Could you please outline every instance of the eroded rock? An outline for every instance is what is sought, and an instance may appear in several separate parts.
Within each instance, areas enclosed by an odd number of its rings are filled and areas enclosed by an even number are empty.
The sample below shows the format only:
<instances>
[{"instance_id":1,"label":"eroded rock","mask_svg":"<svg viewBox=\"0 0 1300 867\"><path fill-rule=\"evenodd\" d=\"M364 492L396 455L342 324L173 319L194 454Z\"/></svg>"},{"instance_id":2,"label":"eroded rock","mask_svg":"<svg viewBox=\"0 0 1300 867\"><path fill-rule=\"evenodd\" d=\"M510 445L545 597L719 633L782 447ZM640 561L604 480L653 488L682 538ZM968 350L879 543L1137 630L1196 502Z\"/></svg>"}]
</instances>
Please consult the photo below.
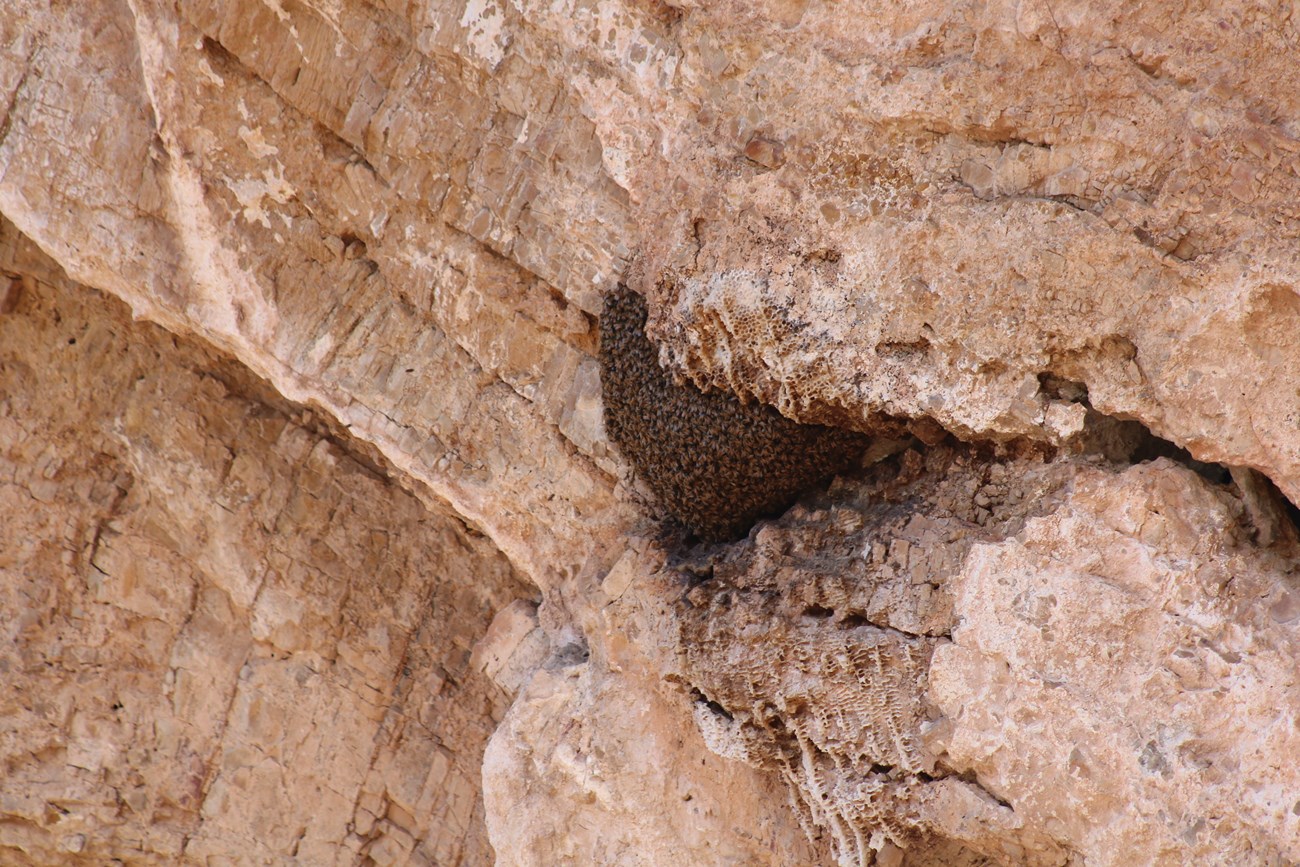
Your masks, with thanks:
<instances>
[{"instance_id":1,"label":"eroded rock","mask_svg":"<svg viewBox=\"0 0 1300 867\"><path fill-rule=\"evenodd\" d=\"M1 759L4 769L0 862L17 864L198 863L224 859L321 864L368 857L384 863L486 863L493 858L484 825L479 770L484 744L509 703L508 695L468 665L468 649L483 636L494 611L535 592L486 539L468 537L457 517L408 493L360 454L228 360L129 317L122 304L48 273L49 283L28 279L0 323L0 618L4 625ZM0 233L0 267L50 264Z\"/></svg>"},{"instance_id":2,"label":"eroded rock","mask_svg":"<svg viewBox=\"0 0 1300 867\"><path fill-rule=\"evenodd\" d=\"M1297 730L1272 697L1291 707L1300 618L1287 619L1295 589L1294 549L1285 556L1252 545L1243 502L1227 490L1163 459L1123 471L1079 459L977 459L941 448L857 487L845 485L814 508L798 508L713 564L712 577L689 592L681 621L685 680L697 693L696 715L711 749L776 773L786 783L811 830L830 836L841 864L869 864L891 847L908 853L908 863L950 864L992 857L1000 864L1128 863L1137 851L1146 863L1288 863L1300 855L1300 828L1290 784L1260 788L1249 780L1279 779L1275 761L1296 747Z\"/></svg>"},{"instance_id":3,"label":"eroded rock","mask_svg":"<svg viewBox=\"0 0 1300 867\"><path fill-rule=\"evenodd\" d=\"M863 14L806 2L281 4L244 0L70 4L15 0L0 18L0 563L7 684L0 842L24 864L268 860L466 863L509 863L657 863L686 852L699 863L1109 863L1290 864L1296 853L1294 506L1300 498L1297 167L1295 16L1253 4L915 4ZM932 450L902 458L901 475L842 482L728 552L663 552L603 430L596 321L604 294L623 282L647 299L649 340L674 374L806 422L866 431L882 416L902 420ZM1123 469L1151 433L1232 475L1209 480L1164 461ZM478 756L497 721L488 760L486 810L480 813ZM121 298L148 327L88 294L91 288ZM948 437L983 442L964 465Z\"/></svg>"}]
</instances>

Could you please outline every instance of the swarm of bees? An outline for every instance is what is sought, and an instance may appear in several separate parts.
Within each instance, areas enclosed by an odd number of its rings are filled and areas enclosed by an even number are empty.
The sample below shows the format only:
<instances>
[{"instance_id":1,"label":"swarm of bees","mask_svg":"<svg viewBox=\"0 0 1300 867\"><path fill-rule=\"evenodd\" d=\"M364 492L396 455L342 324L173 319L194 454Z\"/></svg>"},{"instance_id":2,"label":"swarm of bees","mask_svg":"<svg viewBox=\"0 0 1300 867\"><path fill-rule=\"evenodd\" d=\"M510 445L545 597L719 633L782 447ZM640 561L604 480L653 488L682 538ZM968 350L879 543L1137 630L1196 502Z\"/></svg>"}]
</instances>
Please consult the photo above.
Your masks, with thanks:
<instances>
[{"instance_id":1,"label":"swarm of bees","mask_svg":"<svg viewBox=\"0 0 1300 867\"><path fill-rule=\"evenodd\" d=\"M653 491L663 508L704 542L723 542L742 537L759 518L784 512L808 487L849 466L869 445L867 437L854 432L791 421L768 405L741 403L735 396L719 391L703 391L688 382L680 385L659 364L657 351L645 335L647 308L643 297L621 285L606 296L600 323L600 365L607 435Z\"/></svg>"}]
</instances>

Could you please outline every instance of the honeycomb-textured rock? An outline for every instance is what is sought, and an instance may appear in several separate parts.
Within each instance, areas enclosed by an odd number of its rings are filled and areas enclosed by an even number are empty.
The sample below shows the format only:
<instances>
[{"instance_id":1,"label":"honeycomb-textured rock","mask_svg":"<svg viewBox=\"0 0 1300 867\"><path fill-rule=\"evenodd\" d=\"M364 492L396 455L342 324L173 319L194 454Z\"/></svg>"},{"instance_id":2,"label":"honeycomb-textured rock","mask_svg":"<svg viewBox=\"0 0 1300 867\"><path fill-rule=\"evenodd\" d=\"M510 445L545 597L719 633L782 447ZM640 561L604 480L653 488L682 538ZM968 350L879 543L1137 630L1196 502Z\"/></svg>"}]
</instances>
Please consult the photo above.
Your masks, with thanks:
<instances>
[{"instance_id":1,"label":"honeycomb-textured rock","mask_svg":"<svg viewBox=\"0 0 1300 867\"><path fill-rule=\"evenodd\" d=\"M809 486L848 466L869 444L863 435L830 427L794 423L770 407L755 403L743 404L734 396L718 391L703 391L688 383L678 384L659 364L656 350L645 335L646 305L641 296L622 285L607 295L601 318L601 377L607 433L657 496L663 508L702 539L721 542L743 534L759 518L784 510Z\"/></svg>"},{"instance_id":2,"label":"honeycomb-textured rock","mask_svg":"<svg viewBox=\"0 0 1300 867\"><path fill-rule=\"evenodd\" d=\"M941 445L921 455L911 451L874 467L863 481L840 481L712 560L686 564L697 583L679 607L681 677L695 699L694 716L706 743L719 754L769 771L782 780L811 834L828 837L841 865L903 863L908 865L1132 863L1136 852L1143 863L1291 864L1300 853L1294 791L1253 783L1276 774L1277 757L1292 754L1300 735L1264 696L1294 696L1300 613L1285 557L1247 542L1253 532L1242 494L1164 459L1120 470L1097 459L1026 454L1015 458ZM1208 713L1220 728L1187 739L1196 719ZM1169 805L1169 818L1151 822L1156 804ZM1215 690L1233 695L1234 708L1221 708ZM1210 557L1210 567L1187 556L1194 550ZM1228 619L1250 628L1217 627ZM1152 699L1167 710L1152 716Z\"/></svg>"},{"instance_id":3,"label":"honeycomb-textured rock","mask_svg":"<svg viewBox=\"0 0 1300 867\"><path fill-rule=\"evenodd\" d=\"M719 753L771 771L786 783L791 801L810 833L826 833L842 865L867 865L885 845L928 853L918 864L960 864L979 855L938 817L943 797L983 797L945 769L924 734L941 716L928 697L928 672L935 649L948 643L952 619L951 580L975 543L996 541L1021 527L1027 514L1051 504L1068 474L1066 466L1027 459L1009 463L1018 477L1008 481L1008 464L987 462L964 449L938 447L925 456L912 452L873 468L864 483L844 483L768 525L712 564L712 577L689 592L679 618L687 680L698 696L694 716L708 745ZM997 809L990 805L985 820L997 824ZM994 510L977 505L976 495Z\"/></svg>"}]
</instances>

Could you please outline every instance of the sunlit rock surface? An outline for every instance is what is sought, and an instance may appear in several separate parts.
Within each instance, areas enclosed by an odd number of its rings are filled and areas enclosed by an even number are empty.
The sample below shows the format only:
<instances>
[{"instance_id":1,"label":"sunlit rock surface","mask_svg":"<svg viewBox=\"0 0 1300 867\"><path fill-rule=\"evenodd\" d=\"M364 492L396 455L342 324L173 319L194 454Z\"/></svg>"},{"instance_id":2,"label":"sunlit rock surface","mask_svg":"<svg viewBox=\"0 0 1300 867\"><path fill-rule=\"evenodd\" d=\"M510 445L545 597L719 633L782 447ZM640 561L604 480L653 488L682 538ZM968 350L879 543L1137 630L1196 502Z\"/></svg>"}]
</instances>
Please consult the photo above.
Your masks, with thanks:
<instances>
[{"instance_id":1,"label":"sunlit rock surface","mask_svg":"<svg viewBox=\"0 0 1300 867\"><path fill-rule=\"evenodd\" d=\"M815 2L396 3L112 0L87 5L11 0L0 17L0 753L0 863L609 864L1288 864L1300 861L1299 614L1294 501L1300 500L1300 149L1297 21L1283 6L1019 2L844 5ZM860 466L734 545L692 548L605 434L597 352L602 295L621 282L647 299L649 336L677 380L770 404L795 421L841 426L878 437Z\"/></svg>"}]
</instances>

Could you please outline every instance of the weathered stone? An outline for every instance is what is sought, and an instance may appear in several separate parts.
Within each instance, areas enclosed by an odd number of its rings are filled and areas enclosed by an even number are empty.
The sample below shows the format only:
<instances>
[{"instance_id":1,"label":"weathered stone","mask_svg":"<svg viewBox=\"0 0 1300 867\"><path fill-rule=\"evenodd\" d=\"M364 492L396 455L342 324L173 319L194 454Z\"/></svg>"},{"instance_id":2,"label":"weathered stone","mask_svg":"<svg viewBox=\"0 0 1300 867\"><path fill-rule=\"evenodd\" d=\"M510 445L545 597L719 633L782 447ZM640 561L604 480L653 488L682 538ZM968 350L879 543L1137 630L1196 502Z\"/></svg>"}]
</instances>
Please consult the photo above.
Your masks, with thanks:
<instances>
[{"instance_id":1,"label":"weathered stone","mask_svg":"<svg viewBox=\"0 0 1300 867\"><path fill-rule=\"evenodd\" d=\"M468 665L468 648L483 635L495 610L532 591L487 540L466 538L459 520L431 500L423 503L347 450L328 429L295 421L291 407L240 368L210 351L181 344L156 326L131 322L122 305L82 286L32 282L0 325L0 620L7 624L0 665L4 670L0 862L45 864L82 863L203 863L207 859L333 863L344 849L363 791L405 806L412 858L442 836L446 860L489 861L478 782L480 754L509 697ZM360 853L391 846L392 826L374 826L355 842ZM452 803L448 780L459 780L466 793Z\"/></svg>"},{"instance_id":2,"label":"weathered stone","mask_svg":"<svg viewBox=\"0 0 1300 867\"><path fill-rule=\"evenodd\" d=\"M90 5L11 0L0 17L0 664L8 691L0 708L0 861L49 864L278 862L500 863L1292 863L1300 859L1296 727L1296 511L1300 495L1300 307L1296 17L1253 4L923 3L864 9L800 2L396 3L112 0ZM736 547L671 552L643 509L645 491L605 433L596 350L601 298L621 281L648 300L648 334L668 374L772 406L791 421L888 434L867 453L874 467L810 497Z\"/></svg>"}]
</instances>

